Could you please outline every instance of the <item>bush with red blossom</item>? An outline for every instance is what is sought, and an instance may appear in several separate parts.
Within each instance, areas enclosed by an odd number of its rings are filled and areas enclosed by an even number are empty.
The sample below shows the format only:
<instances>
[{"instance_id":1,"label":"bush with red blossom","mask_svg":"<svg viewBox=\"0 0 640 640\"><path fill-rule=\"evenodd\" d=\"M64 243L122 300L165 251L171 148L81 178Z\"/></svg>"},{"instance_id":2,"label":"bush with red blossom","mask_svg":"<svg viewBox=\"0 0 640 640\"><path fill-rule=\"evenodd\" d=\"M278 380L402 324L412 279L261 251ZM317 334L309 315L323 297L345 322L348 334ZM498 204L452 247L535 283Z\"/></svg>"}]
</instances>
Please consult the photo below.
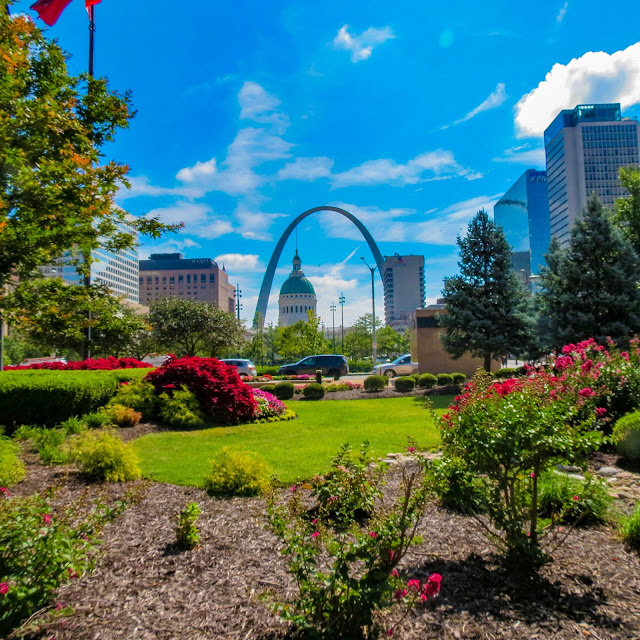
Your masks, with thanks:
<instances>
[{"instance_id":1,"label":"bush with red blossom","mask_svg":"<svg viewBox=\"0 0 640 640\"><path fill-rule=\"evenodd\" d=\"M154 386L158 394L165 393L172 394L174 390L186 387L197 399L203 412L216 424L237 424L247 422L253 419L256 408L256 402L251 388L243 383L235 367L221 362L214 358L188 357L177 358L171 357L162 366L148 374L145 379Z\"/></svg>"},{"instance_id":2,"label":"bush with red blossom","mask_svg":"<svg viewBox=\"0 0 640 640\"><path fill-rule=\"evenodd\" d=\"M150 365L134 358L125 357L121 358L117 358L111 356L104 358L89 359L67 363L57 362L49 362L33 363L28 365L6 366L4 370L36 370L40 369L49 370L69 371L86 370L110 370L134 368L150 368Z\"/></svg>"}]
</instances>

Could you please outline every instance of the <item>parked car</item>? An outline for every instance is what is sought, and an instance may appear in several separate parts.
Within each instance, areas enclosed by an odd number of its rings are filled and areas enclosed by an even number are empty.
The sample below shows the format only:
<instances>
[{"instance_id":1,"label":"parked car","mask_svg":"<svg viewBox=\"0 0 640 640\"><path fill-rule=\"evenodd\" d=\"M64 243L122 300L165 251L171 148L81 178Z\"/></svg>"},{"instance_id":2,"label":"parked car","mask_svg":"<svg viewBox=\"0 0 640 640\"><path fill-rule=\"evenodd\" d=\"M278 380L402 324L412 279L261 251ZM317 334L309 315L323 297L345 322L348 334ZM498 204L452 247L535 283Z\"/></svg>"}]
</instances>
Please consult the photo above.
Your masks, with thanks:
<instances>
[{"instance_id":1,"label":"parked car","mask_svg":"<svg viewBox=\"0 0 640 640\"><path fill-rule=\"evenodd\" d=\"M344 355L316 355L307 357L295 363L281 366L278 371L279 375L314 375L317 370L321 370L323 376L331 376L337 379L341 376L349 373L348 361Z\"/></svg>"},{"instance_id":2,"label":"parked car","mask_svg":"<svg viewBox=\"0 0 640 640\"><path fill-rule=\"evenodd\" d=\"M220 361L226 364L231 365L236 367L240 375L252 376L256 376L256 369L254 364L250 360L246 359L220 359Z\"/></svg>"},{"instance_id":3,"label":"parked car","mask_svg":"<svg viewBox=\"0 0 640 640\"><path fill-rule=\"evenodd\" d=\"M387 364L376 365L373 370L374 375L385 375L388 377L410 375L418 372L418 363L411 361L411 354L406 354Z\"/></svg>"}]
</instances>

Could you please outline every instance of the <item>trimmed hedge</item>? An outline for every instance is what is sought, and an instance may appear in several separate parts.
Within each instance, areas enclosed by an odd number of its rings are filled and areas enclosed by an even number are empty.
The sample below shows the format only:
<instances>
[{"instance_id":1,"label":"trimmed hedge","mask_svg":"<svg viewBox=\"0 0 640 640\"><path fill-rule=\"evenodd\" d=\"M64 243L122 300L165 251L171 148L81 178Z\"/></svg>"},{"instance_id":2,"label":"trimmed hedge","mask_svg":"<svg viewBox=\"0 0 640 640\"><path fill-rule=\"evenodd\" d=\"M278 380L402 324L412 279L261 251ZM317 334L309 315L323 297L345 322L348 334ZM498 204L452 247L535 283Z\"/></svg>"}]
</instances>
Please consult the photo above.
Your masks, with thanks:
<instances>
[{"instance_id":1,"label":"trimmed hedge","mask_svg":"<svg viewBox=\"0 0 640 640\"><path fill-rule=\"evenodd\" d=\"M322 385L317 383L312 383L304 387L303 392L305 398L309 400L318 400L323 398L325 394L324 389Z\"/></svg>"},{"instance_id":2,"label":"trimmed hedge","mask_svg":"<svg viewBox=\"0 0 640 640\"><path fill-rule=\"evenodd\" d=\"M465 383L466 379L466 375L461 373L452 373L451 375L453 379L453 383L456 384L460 385Z\"/></svg>"},{"instance_id":3,"label":"trimmed hedge","mask_svg":"<svg viewBox=\"0 0 640 640\"><path fill-rule=\"evenodd\" d=\"M439 386L444 386L451 385L455 382L454 381L452 374L442 373L437 375L437 382Z\"/></svg>"},{"instance_id":4,"label":"trimmed hedge","mask_svg":"<svg viewBox=\"0 0 640 640\"><path fill-rule=\"evenodd\" d=\"M423 388L429 389L434 387L437 383L437 377L430 373L426 373L419 376L417 383L418 387Z\"/></svg>"},{"instance_id":5,"label":"trimmed hedge","mask_svg":"<svg viewBox=\"0 0 640 640\"><path fill-rule=\"evenodd\" d=\"M28 424L51 427L72 417L90 413L105 405L116 392L120 381L113 371L71 371L27 370L25 371L8 371L0 373L0 421L5 425L7 434L11 434L17 425Z\"/></svg>"},{"instance_id":6,"label":"trimmed hedge","mask_svg":"<svg viewBox=\"0 0 640 640\"><path fill-rule=\"evenodd\" d=\"M413 377L407 376L398 377L395 382L395 387L396 391L401 392L405 392L412 391L415 387L415 381Z\"/></svg>"},{"instance_id":7,"label":"trimmed hedge","mask_svg":"<svg viewBox=\"0 0 640 640\"><path fill-rule=\"evenodd\" d=\"M281 382L277 384L276 383L273 394L280 400L287 400L292 398L294 394L295 388L293 384L289 382Z\"/></svg>"},{"instance_id":8,"label":"trimmed hedge","mask_svg":"<svg viewBox=\"0 0 640 640\"><path fill-rule=\"evenodd\" d=\"M381 391L388 386L388 380L386 376L378 375L372 375L365 378L364 383L364 387L365 391Z\"/></svg>"}]
</instances>

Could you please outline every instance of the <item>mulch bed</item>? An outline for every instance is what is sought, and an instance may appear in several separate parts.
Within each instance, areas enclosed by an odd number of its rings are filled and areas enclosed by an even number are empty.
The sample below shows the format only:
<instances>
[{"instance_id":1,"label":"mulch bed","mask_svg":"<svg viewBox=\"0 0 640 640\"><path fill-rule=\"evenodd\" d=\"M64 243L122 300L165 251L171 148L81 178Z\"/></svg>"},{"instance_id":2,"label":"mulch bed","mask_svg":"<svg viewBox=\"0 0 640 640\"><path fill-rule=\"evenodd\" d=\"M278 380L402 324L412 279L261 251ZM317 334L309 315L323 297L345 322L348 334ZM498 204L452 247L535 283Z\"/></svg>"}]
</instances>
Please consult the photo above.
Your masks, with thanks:
<instances>
[{"instance_id":1,"label":"mulch bed","mask_svg":"<svg viewBox=\"0 0 640 640\"><path fill-rule=\"evenodd\" d=\"M151 483L142 502L132 506L105 531L102 558L95 572L62 587L56 600L75 609L73 614L48 626L39 637L60 640L126 640L286 639L287 627L271 612L267 602L272 594L285 599L293 588L277 550L276 539L264 529L265 503L260 499L212 500L199 489ZM419 532L425 540L413 548L400 567L406 577L424 579L434 571L443 575L441 596L423 605L396 630L393 637L411 640L420 638L497 640L593 638L599 640L640 638L640 558L623 547L610 527L577 530L555 554L554 563L543 568L536 579L527 579L508 570L469 519L429 506ZM124 493L123 485L88 485L70 468L47 468L29 458L27 479L12 490L19 495L43 490L51 484L63 485L56 498L65 503L87 491L116 498ZM189 501L197 501L203 509L199 521L202 544L191 552L178 552L173 545L175 515ZM400 474L396 468L387 489L396 492ZM392 610L386 622L391 626L399 615Z\"/></svg>"}]
</instances>

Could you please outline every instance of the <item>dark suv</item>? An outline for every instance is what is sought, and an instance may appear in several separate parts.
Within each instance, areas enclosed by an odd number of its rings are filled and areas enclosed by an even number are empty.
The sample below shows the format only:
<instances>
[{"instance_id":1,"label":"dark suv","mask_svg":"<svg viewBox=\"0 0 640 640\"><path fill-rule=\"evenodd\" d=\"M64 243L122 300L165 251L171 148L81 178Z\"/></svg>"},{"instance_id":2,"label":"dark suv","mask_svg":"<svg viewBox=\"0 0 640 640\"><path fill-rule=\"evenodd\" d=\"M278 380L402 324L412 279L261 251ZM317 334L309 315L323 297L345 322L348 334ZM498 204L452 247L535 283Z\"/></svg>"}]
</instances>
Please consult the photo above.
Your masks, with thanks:
<instances>
[{"instance_id":1,"label":"dark suv","mask_svg":"<svg viewBox=\"0 0 640 640\"><path fill-rule=\"evenodd\" d=\"M337 379L342 375L348 374L349 370L347 359L341 355L316 355L307 357L295 363L281 366L278 373L281 375L302 375L306 374L313 375L320 369L323 376L331 376Z\"/></svg>"}]
</instances>

